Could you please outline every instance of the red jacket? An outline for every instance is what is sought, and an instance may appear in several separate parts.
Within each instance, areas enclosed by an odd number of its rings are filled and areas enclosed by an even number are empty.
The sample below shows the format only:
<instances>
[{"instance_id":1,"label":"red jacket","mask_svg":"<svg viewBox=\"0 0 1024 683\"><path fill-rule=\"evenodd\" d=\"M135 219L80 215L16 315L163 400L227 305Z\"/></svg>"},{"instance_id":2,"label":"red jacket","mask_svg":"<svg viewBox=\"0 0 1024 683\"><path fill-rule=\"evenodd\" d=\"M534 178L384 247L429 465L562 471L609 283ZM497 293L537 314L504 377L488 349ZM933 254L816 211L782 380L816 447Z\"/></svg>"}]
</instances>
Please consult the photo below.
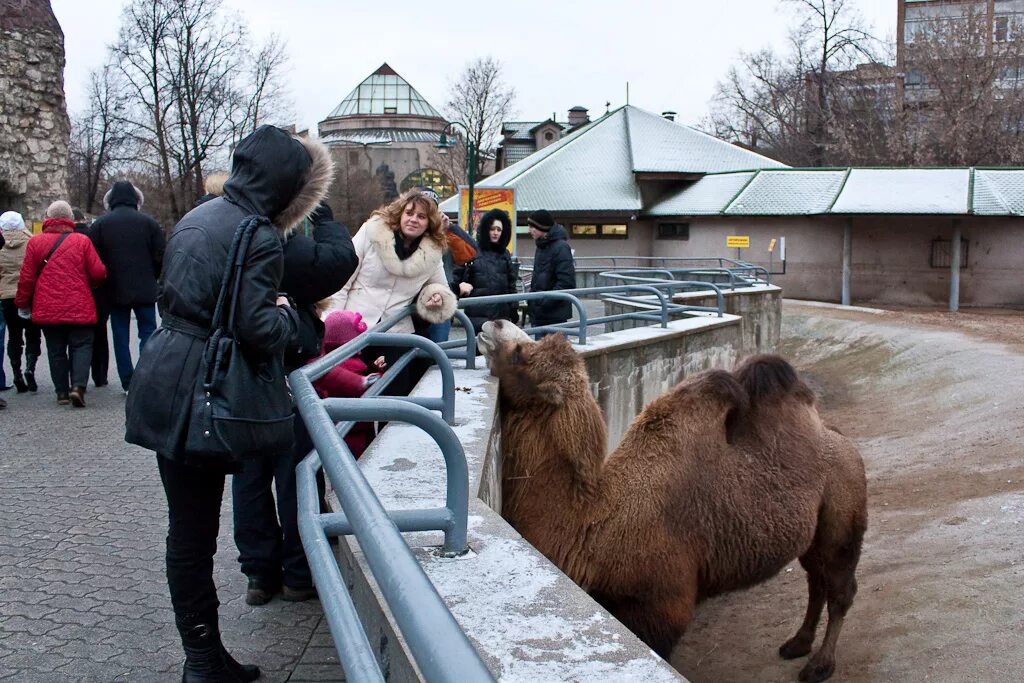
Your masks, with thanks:
<instances>
[{"instance_id":1,"label":"red jacket","mask_svg":"<svg viewBox=\"0 0 1024 683\"><path fill-rule=\"evenodd\" d=\"M106 278L106 269L87 235L73 232L74 221L59 218L45 220L42 233L31 238L28 242L20 273L15 303L18 308L32 308L32 322L39 324L94 324L98 319L91 289L99 286ZM70 233L59 246L40 273L43 259L59 238L61 233Z\"/></svg>"},{"instance_id":2,"label":"red jacket","mask_svg":"<svg viewBox=\"0 0 1024 683\"><path fill-rule=\"evenodd\" d=\"M313 384L321 398L354 398L362 396L366 389L365 382L369 367L357 356L353 356L337 366ZM373 422L359 422L354 425L344 439L354 457L358 459L375 436L374 426ZM334 348L329 349L326 343L324 351L321 357Z\"/></svg>"}]
</instances>

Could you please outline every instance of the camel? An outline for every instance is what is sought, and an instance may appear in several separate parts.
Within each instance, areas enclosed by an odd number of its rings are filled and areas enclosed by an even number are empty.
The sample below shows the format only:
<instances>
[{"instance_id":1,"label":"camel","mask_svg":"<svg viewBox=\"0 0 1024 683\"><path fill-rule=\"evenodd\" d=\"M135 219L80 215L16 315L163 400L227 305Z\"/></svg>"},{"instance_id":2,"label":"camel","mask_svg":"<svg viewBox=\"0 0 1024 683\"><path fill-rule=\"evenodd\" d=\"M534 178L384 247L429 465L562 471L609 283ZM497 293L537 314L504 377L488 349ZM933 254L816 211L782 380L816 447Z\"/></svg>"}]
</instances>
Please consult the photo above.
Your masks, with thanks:
<instances>
[{"instance_id":1,"label":"camel","mask_svg":"<svg viewBox=\"0 0 1024 683\"><path fill-rule=\"evenodd\" d=\"M733 372L710 370L689 378L650 403L633 422L616 449L606 458L606 427L600 409L589 390L585 364L561 334L535 342L506 320L486 323L478 341L500 383L501 439L503 454L502 515L535 547L664 658L668 657L701 600L766 581L796 557L807 572L809 599L803 624L778 652L786 660L811 654L821 610L828 604L828 622L823 642L799 673L799 681L823 681L834 672L836 642L857 588L855 573L867 524L865 472L861 456L850 440L821 423L813 393L788 362L776 355L757 355L746 360Z\"/></svg>"}]
</instances>

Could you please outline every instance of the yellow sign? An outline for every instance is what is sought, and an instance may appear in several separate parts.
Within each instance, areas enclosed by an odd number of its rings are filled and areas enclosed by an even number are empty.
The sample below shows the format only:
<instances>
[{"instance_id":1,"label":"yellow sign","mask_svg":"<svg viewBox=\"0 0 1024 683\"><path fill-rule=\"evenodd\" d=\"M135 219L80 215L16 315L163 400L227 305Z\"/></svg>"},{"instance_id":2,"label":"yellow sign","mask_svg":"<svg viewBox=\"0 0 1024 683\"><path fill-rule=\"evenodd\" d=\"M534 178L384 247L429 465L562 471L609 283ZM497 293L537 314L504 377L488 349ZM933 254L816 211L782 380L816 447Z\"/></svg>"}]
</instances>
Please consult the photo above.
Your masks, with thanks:
<instances>
[{"instance_id":1,"label":"yellow sign","mask_svg":"<svg viewBox=\"0 0 1024 683\"><path fill-rule=\"evenodd\" d=\"M772 238L769 243L768 251L771 253L775 251L774 250L777 240L774 238Z\"/></svg>"},{"instance_id":2,"label":"yellow sign","mask_svg":"<svg viewBox=\"0 0 1024 683\"><path fill-rule=\"evenodd\" d=\"M460 187L460 200L459 225L475 238L477 224L484 213L492 209L502 209L511 216L512 234L508 249L514 255L516 238L515 231L516 222L515 199L515 191L511 188L485 188L475 187L473 201L474 205L471 219L467 220L469 199L469 192L468 187Z\"/></svg>"},{"instance_id":3,"label":"yellow sign","mask_svg":"<svg viewBox=\"0 0 1024 683\"><path fill-rule=\"evenodd\" d=\"M727 248L749 248L750 244L749 236L727 236Z\"/></svg>"}]
</instances>

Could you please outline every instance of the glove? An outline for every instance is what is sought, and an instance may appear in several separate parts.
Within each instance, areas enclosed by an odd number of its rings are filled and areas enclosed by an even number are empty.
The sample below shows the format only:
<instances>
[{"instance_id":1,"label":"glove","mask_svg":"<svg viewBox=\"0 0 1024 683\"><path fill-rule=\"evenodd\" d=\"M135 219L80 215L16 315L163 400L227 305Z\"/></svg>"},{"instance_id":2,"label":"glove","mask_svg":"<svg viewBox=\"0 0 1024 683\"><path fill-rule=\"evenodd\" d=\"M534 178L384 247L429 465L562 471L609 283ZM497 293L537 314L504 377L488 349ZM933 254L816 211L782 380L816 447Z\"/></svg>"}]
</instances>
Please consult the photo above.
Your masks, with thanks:
<instances>
[{"instance_id":1,"label":"glove","mask_svg":"<svg viewBox=\"0 0 1024 683\"><path fill-rule=\"evenodd\" d=\"M320 202L320 203L309 216L309 218L312 224L317 225L325 222L334 221L333 213L330 207L324 202Z\"/></svg>"},{"instance_id":2,"label":"glove","mask_svg":"<svg viewBox=\"0 0 1024 683\"><path fill-rule=\"evenodd\" d=\"M18 308L18 316L25 320L31 320L31 308Z\"/></svg>"}]
</instances>

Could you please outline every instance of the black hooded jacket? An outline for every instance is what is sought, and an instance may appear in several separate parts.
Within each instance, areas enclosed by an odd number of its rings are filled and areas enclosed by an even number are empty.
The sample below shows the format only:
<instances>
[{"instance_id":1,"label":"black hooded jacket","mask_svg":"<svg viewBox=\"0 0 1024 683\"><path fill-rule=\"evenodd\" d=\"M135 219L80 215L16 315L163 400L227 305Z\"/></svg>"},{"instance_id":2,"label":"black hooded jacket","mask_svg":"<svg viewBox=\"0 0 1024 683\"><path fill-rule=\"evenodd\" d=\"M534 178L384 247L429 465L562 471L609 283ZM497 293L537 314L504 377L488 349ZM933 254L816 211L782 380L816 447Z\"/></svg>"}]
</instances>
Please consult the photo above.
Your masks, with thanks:
<instances>
[{"instance_id":1,"label":"black hooded jacket","mask_svg":"<svg viewBox=\"0 0 1024 683\"><path fill-rule=\"evenodd\" d=\"M536 250L530 292L537 292L570 289L576 288L574 260L571 249L568 244L568 236L564 227L556 223L544 236L536 240ZM535 323L537 325L568 321L573 313L572 305L567 301L552 300L545 301L529 301L529 309Z\"/></svg>"},{"instance_id":2,"label":"black hooded jacket","mask_svg":"<svg viewBox=\"0 0 1024 683\"><path fill-rule=\"evenodd\" d=\"M507 213L499 209L492 209L482 216L476 230L477 257L455 272L457 282L470 284L474 288L468 297L475 297L516 293L517 270L507 250L512 234L511 222ZM497 319L516 320L516 304L511 302L504 304L490 304L478 306L466 306L465 311L473 325L475 331L479 333L484 322ZM502 222L502 233L498 242L492 242L489 235L490 227L496 219Z\"/></svg>"},{"instance_id":3,"label":"black hooded jacket","mask_svg":"<svg viewBox=\"0 0 1024 683\"><path fill-rule=\"evenodd\" d=\"M296 341L286 350L285 361L286 370L291 371L319 355L324 326L316 311L316 304L341 289L355 271L359 263L347 227L334 220L333 214L327 204L320 204L311 217L294 233L287 238L284 244L284 272L280 289L295 301L299 324L299 330Z\"/></svg>"},{"instance_id":4,"label":"black hooded jacket","mask_svg":"<svg viewBox=\"0 0 1024 683\"><path fill-rule=\"evenodd\" d=\"M235 148L232 174L225 187L225 196L202 204L185 215L171 233L167 246L159 302L163 322L146 344L134 373L126 405L126 440L176 460L188 459L184 446L199 367L233 236L242 221L254 215L269 217L274 225L262 225L255 233L245 258L237 305L236 338L250 354L282 354L296 336L298 324L295 310L275 305L284 271L282 240L320 202L327 190L332 166L328 150L315 141L296 139L277 127L261 126Z\"/></svg>"},{"instance_id":5,"label":"black hooded jacket","mask_svg":"<svg viewBox=\"0 0 1024 683\"><path fill-rule=\"evenodd\" d=\"M165 247L164 235L158 223L150 216L138 210L142 203L142 194L129 181L116 181L104 197L107 213L95 220L87 232L97 252L107 269L108 275L99 295L112 306L152 305L157 300L158 284Z\"/></svg>"}]
</instances>

